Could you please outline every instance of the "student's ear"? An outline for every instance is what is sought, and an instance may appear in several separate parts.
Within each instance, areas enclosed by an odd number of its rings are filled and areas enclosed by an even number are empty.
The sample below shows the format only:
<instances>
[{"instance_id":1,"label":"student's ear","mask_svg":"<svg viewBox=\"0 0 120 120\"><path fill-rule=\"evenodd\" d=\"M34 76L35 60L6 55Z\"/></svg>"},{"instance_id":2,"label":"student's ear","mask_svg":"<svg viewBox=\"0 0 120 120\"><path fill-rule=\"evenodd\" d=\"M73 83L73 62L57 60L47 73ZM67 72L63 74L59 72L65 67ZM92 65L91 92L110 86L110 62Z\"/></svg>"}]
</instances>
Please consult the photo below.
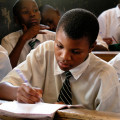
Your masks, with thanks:
<instances>
[{"instance_id":1,"label":"student's ear","mask_svg":"<svg viewBox=\"0 0 120 120\"><path fill-rule=\"evenodd\" d=\"M92 52L92 51L95 47L97 43L96 42L96 41L90 46L89 53Z\"/></svg>"}]
</instances>

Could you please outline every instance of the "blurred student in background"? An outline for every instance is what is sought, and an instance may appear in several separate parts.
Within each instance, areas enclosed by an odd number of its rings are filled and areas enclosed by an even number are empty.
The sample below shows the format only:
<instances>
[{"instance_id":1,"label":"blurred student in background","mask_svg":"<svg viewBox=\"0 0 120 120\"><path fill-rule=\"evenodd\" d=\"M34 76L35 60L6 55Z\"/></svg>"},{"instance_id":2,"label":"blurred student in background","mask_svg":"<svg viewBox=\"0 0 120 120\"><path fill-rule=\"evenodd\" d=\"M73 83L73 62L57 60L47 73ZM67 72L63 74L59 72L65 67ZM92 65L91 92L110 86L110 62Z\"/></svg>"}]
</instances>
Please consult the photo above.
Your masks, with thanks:
<instances>
[{"instance_id":1,"label":"blurred student in background","mask_svg":"<svg viewBox=\"0 0 120 120\"><path fill-rule=\"evenodd\" d=\"M12 69L8 55L7 51L0 45L0 82Z\"/></svg>"},{"instance_id":2,"label":"blurred student in background","mask_svg":"<svg viewBox=\"0 0 120 120\"><path fill-rule=\"evenodd\" d=\"M56 28L60 18L60 12L56 9L49 5L44 5L39 8L39 9L41 13L41 19L42 17L41 22L41 24L48 25L49 26L51 31L56 31Z\"/></svg>"},{"instance_id":3,"label":"blurred student in background","mask_svg":"<svg viewBox=\"0 0 120 120\"><path fill-rule=\"evenodd\" d=\"M37 3L34 1L36 0L17 0L14 5L13 8L13 12L15 20L18 25L20 25L22 30L17 31L9 34L2 39L2 43L1 44L8 52L10 58L11 64L13 68L18 64L25 60L27 55L30 51L41 43L47 40L55 40L55 33L47 30L45 29L49 29L49 27L44 25L40 25L40 22L41 18L39 9Z\"/></svg>"},{"instance_id":4,"label":"blurred student in background","mask_svg":"<svg viewBox=\"0 0 120 120\"><path fill-rule=\"evenodd\" d=\"M98 19L100 27L100 31L99 33L100 35L103 39L108 45L115 44L116 44L120 43L120 4L119 4L115 7L104 11L99 15Z\"/></svg>"}]
</instances>

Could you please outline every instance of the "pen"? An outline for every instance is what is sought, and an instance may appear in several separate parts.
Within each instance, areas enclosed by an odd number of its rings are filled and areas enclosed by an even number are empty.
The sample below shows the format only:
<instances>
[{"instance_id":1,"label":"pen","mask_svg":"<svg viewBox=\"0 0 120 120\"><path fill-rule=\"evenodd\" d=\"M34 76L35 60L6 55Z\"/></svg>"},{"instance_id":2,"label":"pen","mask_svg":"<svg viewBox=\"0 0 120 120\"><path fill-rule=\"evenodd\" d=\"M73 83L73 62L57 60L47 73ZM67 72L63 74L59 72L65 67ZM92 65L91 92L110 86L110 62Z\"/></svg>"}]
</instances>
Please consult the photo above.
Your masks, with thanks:
<instances>
[{"instance_id":1,"label":"pen","mask_svg":"<svg viewBox=\"0 0 120 120\"><path fill-rule=\"evenodd\" d=\"M15 68L16 73L19 75L24 82L29 84L30 87L32 87L30 83L29 83L27 79L21 71L20 69ZM42 98L39 99L41 100L39 101L44 102Z\"/></svg>"},{"instance_id":2,"label":"pen","mask_svg":"<svg viewBox=\"0 0 120 120\"><path fill-rule=\"evenodd\" d=\"M117 40L113 37L115 36L112 36L113 40L118 44Z\"/></svg>"}]
</instances>

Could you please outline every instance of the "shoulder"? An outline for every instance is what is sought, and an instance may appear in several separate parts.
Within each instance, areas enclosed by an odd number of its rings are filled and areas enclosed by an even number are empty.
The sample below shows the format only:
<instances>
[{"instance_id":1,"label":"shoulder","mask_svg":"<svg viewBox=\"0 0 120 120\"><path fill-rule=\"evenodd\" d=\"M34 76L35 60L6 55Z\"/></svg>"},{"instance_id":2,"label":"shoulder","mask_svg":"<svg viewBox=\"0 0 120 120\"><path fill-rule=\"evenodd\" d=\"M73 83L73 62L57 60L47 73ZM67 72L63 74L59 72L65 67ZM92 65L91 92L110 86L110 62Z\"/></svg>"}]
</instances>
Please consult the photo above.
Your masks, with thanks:
<instances>
[{"instance_id":1,"label":"shoulder","mask_svg":"<svg viewBox=\"0 0 120 120\"><path fill-rule=\"evenodd\" d=\"M22 30L18 30L20 31L13 32L5 36L2 40L2 43L4 41L8 41L9 42L13 41L17 38L18 38L23 34Z\"/></svg>"},{"instance_id":2,"label":"shoulder","mask_svg":"<svg viewBox=\"0 0 120 120\"><path fill-rule=\"evenodd\" d=\"M40 40L41 44L42 43L48 40L55 40L56 32L54 32L47 30L41 30L46 33L44 34L39 34L35 37L39 40Z\"/></svg>"},{"instance_id":3,"label":"shoulder","mask_svg":"<svg viewBox=\"0 0 120 120\"><path fill-rule=\"evenodd\" d=\"M46 41L40 44L39 47L39 48L43 47L45 49L50 49L50 50L54 49L54 41L50 40Z\"/></svg>"},{"instance_id":4,"label":"shoulder","mask_svg":"<svg viewBox=\"0 0 120 120\"><path fill-rule=\"evenodd\" d=\"M108 62L113 65L114 64L120 64L120 53L116 55L113 59Z\"/></svg>"},{"instance_id":5,"label":"shoulder","mask_svg":"<svg viewBox=\"0 0 120 120\"><path fill-rule=\"evenodd\" d=\"M38 45L37 48L36 48L33 50L37 55L42 54L46 54L47 52L51 53L49 52L54 52L54 41L50 40L49 40L47 41L46 41Z\"/></svg>"},{"instance_id":6,"label":"shoulder","mask_svg":"<svg viewBox=\"0 0 120 120\"><path fill-rule=\"evenodd\" d=\"M48 30L42 30L48 34L52 35L56 35L56 32L55 32Z\"/></svg>"},{"instance_id":7,"label":"shoulder","mask_svg":"<svg viewBox=\"0 0 120 120\"><path fill-rule=\"evenodd\" d=\"M7 51L0 45L0 54L4 54L8 55Z\"/></svg>"},{"instance_id":8,"label":"shoulder","mask_svg":"<svg viewBox=\"0 0 120 120\"><path fill-rule=\"evenodd\" d=\"M90 64L92 68L100 72L107 72L108 73L114 71L114 68L107 62L96 56L92 53L90 53Z\"/></svg>"},{"instance_id":9,"label":"shoulder","mask_svg":"<svg viewBox=\"0 0 120 120\"><path fill-rule=\"evenodd\" d=\"M108 62L108 63L114 67L119 75L120 77L120 53L113 58L113 59Z\"/></svg>"},{"instance_id":10,"label":"shoulder","mask_svg":"<svg viewBox=\"0 0 120 120\"><path fill-rule=\"evenodd\" d=\"M101 83L102 84L106 85L107 84L109 86L117 86L115 85L119 84L119 82L116 70L115 71L114 67L107 62L96 56L92 54L90 60L90 64L89 69L95 72L93 73L96 74L98 79Z\"/></svg>"},{"instance_id":11,"label":"shoulder","mask_svg":"<svg viewBox=\"0 0 120 120\"><path fill-rule=\"evenodd\" d=\"M8 53L0 44L0 65L3 65L1 67L5 65L9 68L9 66L7 66L9 62L10 63L8 55Z\"/></svg>"},{"instance_id":12,"label":"shoulder","mask_svg":"<svg viewBox=\"0 0 120 120\"><path fill-rule=\"evenodd\" d=\"M116 12L116 7L114 8L112 8L104 11L100 14L98 18L100 18L106 16L110 16L111 14L115 14Z\"/></svg>"}]
</instances>

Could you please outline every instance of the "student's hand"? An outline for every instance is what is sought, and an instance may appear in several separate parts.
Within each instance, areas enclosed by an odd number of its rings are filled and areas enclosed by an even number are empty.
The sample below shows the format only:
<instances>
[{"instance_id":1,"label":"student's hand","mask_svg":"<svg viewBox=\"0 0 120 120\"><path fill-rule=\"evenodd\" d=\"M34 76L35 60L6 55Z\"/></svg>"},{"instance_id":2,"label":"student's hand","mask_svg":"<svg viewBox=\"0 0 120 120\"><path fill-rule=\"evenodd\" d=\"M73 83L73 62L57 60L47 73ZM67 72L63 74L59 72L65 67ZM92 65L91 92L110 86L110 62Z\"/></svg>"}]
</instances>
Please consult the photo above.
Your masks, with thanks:
<instances>
[{"instance_id":1,"label":"student's hand","mask_svg":"<svg viewBox=\"0 0 120 120\"><path fill-rule=\"evenodd\" d=\"M111 45L113 43L113 39L110 37L106 37L108 38L103 38L103 40L108 44L106 45Z\"/></svg>"},{"instance_id":2,"label":"student's hand","mask_svg":"<svg viewBox=\"0 0 120 120\"><path fill-rule=\"evenodd\" d=\"M17 101L23 103L28 103L33 104L40 101L40 99L42 96L42 90L40 88L36 88L32 87L25 83L24 83L18 88L17 95Z\"/></svg>"},{"instance_id":3,"label":"student's hand","mask_svg":"<svg viewBox=\"0 0 120 120\"><path fill-rule=\"evenodd\" d=\"M38 34L47 34L41 30L48 29L49 29L49 27L45 25L39 24L33 26L28 29L26 25L23 24L22 27L23 25L23 36L26 41L34 37Z\"/></svg>"}]
</instances>

